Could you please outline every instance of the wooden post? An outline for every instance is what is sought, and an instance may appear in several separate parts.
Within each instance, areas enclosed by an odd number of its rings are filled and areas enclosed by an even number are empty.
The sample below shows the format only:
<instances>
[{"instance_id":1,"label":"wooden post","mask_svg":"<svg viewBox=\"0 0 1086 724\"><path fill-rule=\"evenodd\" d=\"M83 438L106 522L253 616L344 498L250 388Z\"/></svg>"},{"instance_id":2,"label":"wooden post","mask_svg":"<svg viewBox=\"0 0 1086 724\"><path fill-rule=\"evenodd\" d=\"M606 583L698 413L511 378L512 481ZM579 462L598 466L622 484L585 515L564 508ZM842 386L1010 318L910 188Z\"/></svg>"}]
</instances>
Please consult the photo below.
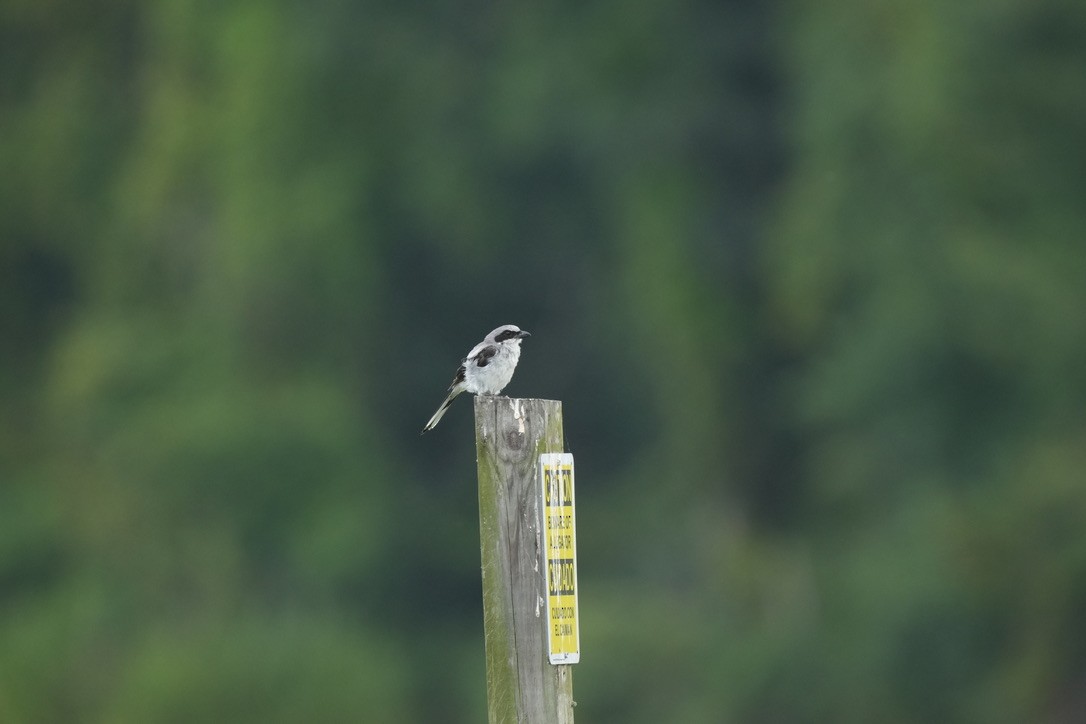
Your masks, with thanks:
<instances>
[{"instance_id":1,"label":"wooden post","mask_svg":"<svg viewBox=\"0 0 1086 724\"><path fill-rule=\"evenodd\" d=\"M554 666L548 663L546 647L546 586L542 558L540 485L537 461L541 453L564 451L561 403L553 400L525 399L476 395L475 412L479 491L482 570L489 724L573 724L572 669L567 665Z\"/></svg>"}]
</instances>

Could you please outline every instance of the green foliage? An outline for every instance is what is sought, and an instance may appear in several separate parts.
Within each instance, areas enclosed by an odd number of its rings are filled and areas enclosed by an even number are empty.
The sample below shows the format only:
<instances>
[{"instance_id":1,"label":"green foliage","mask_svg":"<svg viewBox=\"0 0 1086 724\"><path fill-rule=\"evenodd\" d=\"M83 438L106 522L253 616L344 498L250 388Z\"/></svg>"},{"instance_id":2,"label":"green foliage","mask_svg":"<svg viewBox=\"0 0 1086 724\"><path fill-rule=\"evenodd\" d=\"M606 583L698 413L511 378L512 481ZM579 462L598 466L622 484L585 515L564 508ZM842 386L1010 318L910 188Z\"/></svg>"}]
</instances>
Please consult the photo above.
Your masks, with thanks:
<instances>
[{"instance_id":1,"label":"green foliage","mask_svg":"<svg viewBox=\"0 0 1086 724\"><path fill-rule=\"evenodd\" d=\"M1086 205L1086 10L1070 0L889 3L597 3L550 7L431 7L408 3L112 2L89 7L18 1L0 7L0 677L0 722L479 721L485 706L475 478L467 405L458 403L434 435L417 436L467 345L496 323L517 322L534 333L509 394L563 399L567 441L578 459L584 660L576 669L577 715L587 721L1071 722L1081 718L1086 652L1086 376Z\"/></svg>"}]
</instances>

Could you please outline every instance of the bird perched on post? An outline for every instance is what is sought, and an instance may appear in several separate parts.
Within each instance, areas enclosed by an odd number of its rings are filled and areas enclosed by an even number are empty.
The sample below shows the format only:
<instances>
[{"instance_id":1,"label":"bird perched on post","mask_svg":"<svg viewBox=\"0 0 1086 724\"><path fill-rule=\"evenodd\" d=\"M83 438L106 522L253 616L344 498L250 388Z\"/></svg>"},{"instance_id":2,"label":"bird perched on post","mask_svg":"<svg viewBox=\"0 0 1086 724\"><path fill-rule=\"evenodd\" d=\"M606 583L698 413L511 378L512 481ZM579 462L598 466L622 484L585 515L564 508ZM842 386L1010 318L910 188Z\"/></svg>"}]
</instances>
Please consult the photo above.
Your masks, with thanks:
<instances>
[{"instance_id":1,"label":"bird perched on post","mask_svg":"<svg viewBox=\"0 0 1086 724\"><path fill-rule=\"evenodd\" d=\"M457 396L465 391L475 394L493 395L499 393L510 381L519 360L521 339L531 335L515 325L502 325L491 332L469 352L460 365L449 388L448 395L422 430L422 434L434 428Z\"/></svg>"}]
</instances>

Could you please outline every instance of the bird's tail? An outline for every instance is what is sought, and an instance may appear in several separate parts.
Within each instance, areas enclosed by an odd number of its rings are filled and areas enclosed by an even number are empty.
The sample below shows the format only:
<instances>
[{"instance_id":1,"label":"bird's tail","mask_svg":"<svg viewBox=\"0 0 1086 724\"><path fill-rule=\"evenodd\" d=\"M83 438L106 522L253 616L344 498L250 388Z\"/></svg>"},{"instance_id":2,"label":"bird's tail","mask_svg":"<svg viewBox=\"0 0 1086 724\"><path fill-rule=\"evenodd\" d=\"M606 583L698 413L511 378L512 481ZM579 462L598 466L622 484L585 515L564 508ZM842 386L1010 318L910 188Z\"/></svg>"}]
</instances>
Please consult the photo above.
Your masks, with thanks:
<instances>
[{"instance_id":1,"label":"bird's tail","mask_svg":"<svg viewBox=\"0 0 1086 724\"><path fill-rule=\"evenodd\" d=\"M462 387L458 386L451 390L443 402L422 430L422 434L431 430L436 426L447 410L456 396L462 391Z\"/></svg>"}]
</instances>

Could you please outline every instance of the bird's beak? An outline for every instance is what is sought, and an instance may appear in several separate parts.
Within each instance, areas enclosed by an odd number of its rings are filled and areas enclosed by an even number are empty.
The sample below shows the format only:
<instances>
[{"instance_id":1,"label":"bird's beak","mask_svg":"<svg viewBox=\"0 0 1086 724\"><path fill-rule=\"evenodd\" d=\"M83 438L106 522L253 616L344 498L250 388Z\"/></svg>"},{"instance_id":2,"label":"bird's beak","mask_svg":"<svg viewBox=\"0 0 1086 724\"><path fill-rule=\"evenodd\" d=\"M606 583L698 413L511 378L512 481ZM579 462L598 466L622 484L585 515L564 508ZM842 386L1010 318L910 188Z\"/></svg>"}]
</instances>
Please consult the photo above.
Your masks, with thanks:
<instances>
[{"instance_id":1,"label":"bird's beak","mask_svg":"<svg viewBox=\"0 0 1086 724\"><path fill-rule=\"evenodd\" d=\"M530 336L531 336L529 332L523 330L518 333L517 337L520 338L524 338Z\"/></svg>"}]
</instances>

